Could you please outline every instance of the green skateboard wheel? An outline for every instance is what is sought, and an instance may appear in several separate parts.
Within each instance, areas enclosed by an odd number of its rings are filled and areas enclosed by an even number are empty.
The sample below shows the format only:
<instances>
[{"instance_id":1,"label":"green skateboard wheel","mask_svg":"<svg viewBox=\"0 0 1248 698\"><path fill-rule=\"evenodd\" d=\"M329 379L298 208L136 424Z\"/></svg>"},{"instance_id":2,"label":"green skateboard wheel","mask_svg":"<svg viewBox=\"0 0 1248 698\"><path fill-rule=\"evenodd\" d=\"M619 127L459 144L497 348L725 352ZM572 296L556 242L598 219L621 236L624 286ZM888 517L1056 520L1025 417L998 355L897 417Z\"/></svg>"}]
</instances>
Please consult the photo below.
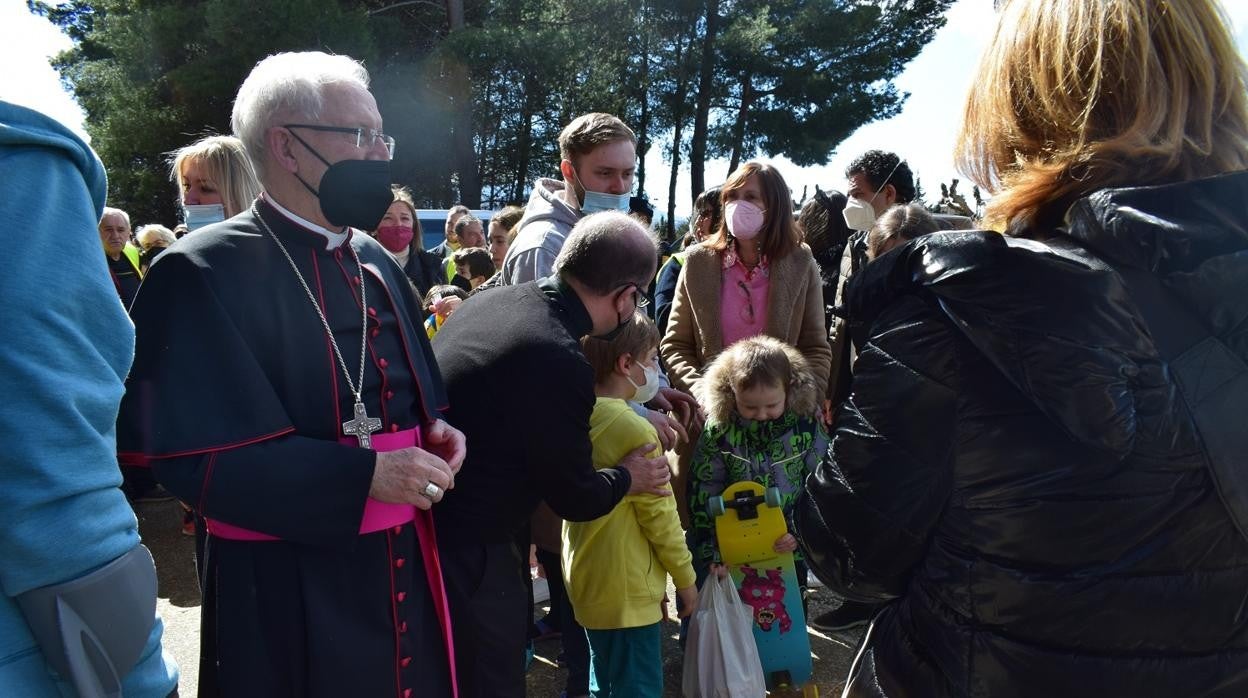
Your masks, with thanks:
<instances>
[{"instance_id":1,"label":"green skateboard wheel","mask_svg":"<svg viewBox=\"0 0 1248 698\"><path fill-rule=\"evenodd\" d=\"M723 496L714 496L709 499L707 507L708 507L708 511L712 517L717 517L723 515L725 512L725 506Z\"/></svg>"}]
</instances>

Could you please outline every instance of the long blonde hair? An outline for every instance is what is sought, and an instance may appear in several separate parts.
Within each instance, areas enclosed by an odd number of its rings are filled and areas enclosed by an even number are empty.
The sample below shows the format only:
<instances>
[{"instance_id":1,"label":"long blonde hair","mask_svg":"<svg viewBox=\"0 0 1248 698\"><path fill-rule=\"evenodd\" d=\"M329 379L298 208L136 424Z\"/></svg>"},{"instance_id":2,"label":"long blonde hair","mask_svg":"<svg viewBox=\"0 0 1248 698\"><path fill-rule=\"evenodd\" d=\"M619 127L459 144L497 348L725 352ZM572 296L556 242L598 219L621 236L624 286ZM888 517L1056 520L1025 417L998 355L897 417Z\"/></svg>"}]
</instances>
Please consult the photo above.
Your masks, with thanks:
<instances>
[{"instance_id":1,"label":"long blonde hair","mask_svg":"<svg viewBox=\"0 0 1248 698\"><path fill-rule=\"evenodd\" d=\"M171 176L178 185L180 197L185 197L185 192L182 180L182 167L190 159L201 165L207 177L221 191L226 218L232 217L248 207L260 193L261 188L251 162L240 140L232 136L208 136L171 154Z\"/></svg>"},{"instance_id":2,"label":"long blonde hair","mask_svg":"<svg viewBox=\"0 0 1248 698\"><path fill-rule=\"evenodd\" d=\"M1246 69L1227 30L1229 23L1212 0L1008 0L969 94L957 149L959 169L982 187L995 194L985 214L988 225L1018 233L1042 218L1060 216L1075 199L1105 187L1158 184L1199 178L1248 168L1248 112L1245 107Z\"/></svg>"}]
</instances>

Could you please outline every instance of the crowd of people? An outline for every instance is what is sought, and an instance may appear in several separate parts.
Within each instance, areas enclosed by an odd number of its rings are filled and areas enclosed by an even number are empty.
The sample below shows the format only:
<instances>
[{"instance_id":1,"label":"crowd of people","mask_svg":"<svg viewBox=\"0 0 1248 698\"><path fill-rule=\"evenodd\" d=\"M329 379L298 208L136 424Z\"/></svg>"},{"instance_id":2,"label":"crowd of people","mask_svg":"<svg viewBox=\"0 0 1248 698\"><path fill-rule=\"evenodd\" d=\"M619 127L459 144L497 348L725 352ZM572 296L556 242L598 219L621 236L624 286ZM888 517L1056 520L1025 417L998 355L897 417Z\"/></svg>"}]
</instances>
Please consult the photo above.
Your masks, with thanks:
<instances>
[{"instance_id":1,"label":"crowd of people","mask_svg":"<svg viewBox=\"0 0 1248 698\"><path fill-rule=\"evenodd\" d=\"M0 355L6 449L0 514L0 687L16 695L177 695L178 668L163 648L153 560L138 540L133 504L176 496L195 544L202 600L200 696L522 696L534 638L560 636L566 696L664 696L661 638L670 600L684 630L706 578L724 574L709 503L732 483L748 479L777 490L787 529L772 548L794 553L803 590L813 574L843 603L810 623L828 632L862 628L845 696L1240 696L1248 692L1248 442L1239 417L1248 405L1248 150L1248 74L1214 0L1009 0L979 68L957 145L960 167L993 195L982 221L932 214L920 204L906 159L882 148L861 154L845 171L844 193L824 188L798 207L776 167L749 161L697 197L681 244L661 247L633 190L638 139L619 117L597 112L575 117L558 136L559 176L535 180L528 201L479 218L464 205L449 210L442 245L426 251L413 193L389 178L394 152L361 62L320 52L274 54L259 62L237 90L229 135L205 138L171 154L184 222L133 227L127 211L105 206L105 172L89 146L45 115L0 101L0 206L41 265L17 265L0 282L7 341ZM549 614L535 621L532 570L536 560L550 588Z\"/></svg>"}]
</instances>

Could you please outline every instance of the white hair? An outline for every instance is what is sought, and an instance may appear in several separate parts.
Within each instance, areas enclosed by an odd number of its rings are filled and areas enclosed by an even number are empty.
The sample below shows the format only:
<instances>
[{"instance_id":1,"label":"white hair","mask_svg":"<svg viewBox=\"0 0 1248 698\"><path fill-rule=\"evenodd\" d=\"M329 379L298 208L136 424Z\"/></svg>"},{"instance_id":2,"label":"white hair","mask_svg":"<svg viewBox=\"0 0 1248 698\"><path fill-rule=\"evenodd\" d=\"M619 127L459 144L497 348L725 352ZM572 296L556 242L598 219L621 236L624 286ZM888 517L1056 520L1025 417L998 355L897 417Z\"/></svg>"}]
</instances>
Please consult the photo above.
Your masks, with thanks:
<instances>
[{"instance_id":1,"label":"white hair","mask_svg":"<svg viewBox=\"0 0 1248 698\"><path fill-rule=\"evenodd\" d=\"M271 55L257 63L240 88L235 100L231 120L233 133L241 140L253 166L262 180L265 176L266 130L282 121L317 121L324 106L324 90L329 85L352 84L368 90L369 76L362 63L349 57L318 52L290 52Z\"/></svg>"},{"instance_id":2,"label":"white hair","mask_svg":"<svg viewBox=\"0 0 1248 698\"><path fill-rule=\"evenodd\" d=\"M149 224L140 227L135 236L141 248L146 249L156 240L163 241L166 246L171 245L176 241L176 237L173 232L163 225L157 224Z\"/></svg>"},{"instance_id":3,"label":"white hair","mask_svg":"<svg viewBox=\"0 0 1248 698\"><path fill-rule=\"evenodd\" d=\"M130 218L127 212L117 208L105 206L103 207L99 223L102 224L104 218L109 215L118 215L125 220L127 228L131 228L131 223Z\"/></svg>"}]
</instances>

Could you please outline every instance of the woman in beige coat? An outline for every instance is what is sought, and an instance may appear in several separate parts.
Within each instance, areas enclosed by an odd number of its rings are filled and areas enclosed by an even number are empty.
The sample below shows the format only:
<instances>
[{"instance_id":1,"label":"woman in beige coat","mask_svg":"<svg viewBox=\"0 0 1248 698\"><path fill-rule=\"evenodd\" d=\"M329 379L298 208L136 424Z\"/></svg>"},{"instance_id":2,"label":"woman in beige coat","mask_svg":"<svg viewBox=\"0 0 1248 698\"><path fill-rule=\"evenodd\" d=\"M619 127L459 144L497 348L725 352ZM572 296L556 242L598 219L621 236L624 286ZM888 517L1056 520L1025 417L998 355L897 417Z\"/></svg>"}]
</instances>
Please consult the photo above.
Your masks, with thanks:
<instances>
[{"instance_id":1,"label":"woman in beige coat","mask_svg":"<svg viewBox=\"0 0 1248 698\"><path fill-rule=\"evenodd\" d=\"M718 230L706 241L689 248L677 285L661 354L673 387L693 394L705 368L728 344L763 333L792 345L808 360L821 395L826 390L832 359L825 326L822 289L818 268L808 247L801 243L794 222L789 189L780 174L770 165L750 161L736 170L721 189L722 215ZM683 521L687 523L688 512L685 498L686 468L679 467L672 482ZM687 448L680 449L682 467L688 461Z\"/></svg>"},{"instance_id":2,"label":"woman in beige coat","mask_svg":"<svg viewBox=\"0 0 1248 698\"><path fill-rule=\"evenodd\" d=\"M810 363L821 391L827 384L831 361L824 319L822 288L817 266L808 247L801 243L793 219L789 190L780 174L771 165L749 162L734 172L722 188L723 216L718 230L705 242L690 248L677 284L667 331L660 348L672 385L692 394L705 368L728 344L755 334L765 334L795 346Z\"/></svg>"}]
</instances>

